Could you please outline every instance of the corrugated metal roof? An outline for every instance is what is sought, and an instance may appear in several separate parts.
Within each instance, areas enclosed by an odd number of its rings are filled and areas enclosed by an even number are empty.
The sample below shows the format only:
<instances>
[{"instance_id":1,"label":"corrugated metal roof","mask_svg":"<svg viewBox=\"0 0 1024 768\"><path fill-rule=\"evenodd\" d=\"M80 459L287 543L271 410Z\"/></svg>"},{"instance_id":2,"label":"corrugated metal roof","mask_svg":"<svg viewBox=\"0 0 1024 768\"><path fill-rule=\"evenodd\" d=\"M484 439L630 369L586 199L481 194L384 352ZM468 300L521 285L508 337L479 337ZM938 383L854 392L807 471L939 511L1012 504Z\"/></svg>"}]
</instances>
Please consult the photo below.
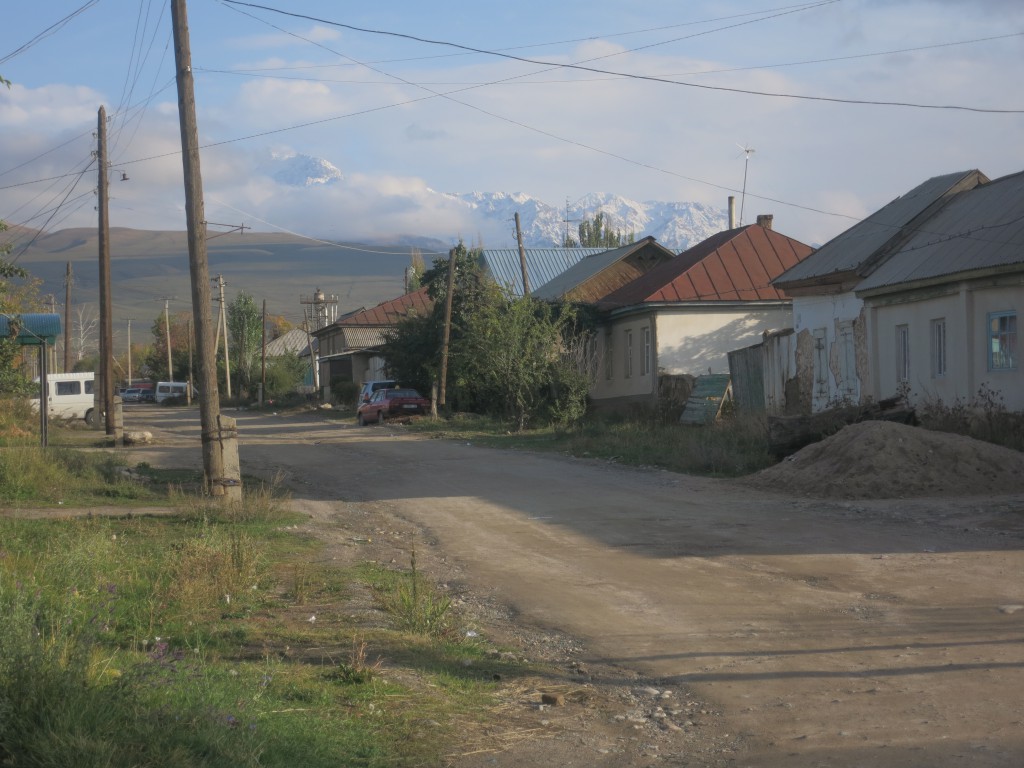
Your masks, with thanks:
<instances>
[{"instance_id":1,"label":"corrugated metal roof","mask_svg":"<svg viewBox=\"0 0 1024 768\"><path fill-rule=\"evenodd\" d=\"M857 292L976 270L1024 264L1024 171L998 179L953 196L947 205L929 219L874 272L857 286Z\"/></svg>"},{"instance_id":2,"label":"corrugated metal roof","mask_svg":"<svg viewBox=\"0 0 1024 768\"><path fill-rule=\"evenodd\" d=\"M343 332L344 336L344 347L349 350L368 349L378 347L384 344L386 340L386 329L379 327L345 327Z\"/></svg>"},{"instance_id":3,"label":"corrugated metal roof","mask_svg":"<svg viewBox=\"0 0 1024 768\"><path fill-rule=\"evenodd\" d=\"M774 281L780 285L844 273L860 271L900 238L901 231L933 206L959 190L989 181L980 171L970 170L933 177L888 204L823 245L809 258L787 271Z\"/></svg>"},{"instance_id":4,"label":"corrugated metal roof","mask_svg":"<svg viewBox=\"0 0 1024 768\"><path fill-rule=\"evenodd\" d=\"M16 332L16 342L21 345L39 345L42 337L49 344L55 343L56 338L61 335L61 322L59 314L27 313L23 314L0 314L0 337L6 338L12 336L12 325Z\"/></svg>"},{"instance_id":5,"label":"corrugated metal roof","mask_svg":"<svg viewBox=\"0 0 1024 768\"><path fill-rule=\"evenodd\" d=\"M289 354L308 354L307 344L309 338L305 330L299 329L293 329L266 344L266 357L277 357Z\"/></svg>"},{"instance_id":6,"label":"corrugated metal roof","mask_svg":"<svg viewBox=\"0 0 1024 768\"><path fill-rule=\"evenodd\" d=\"M653 302L734 301L781 300L787 297L770 283L773 279L811 254L810 246L759 225L755 224L718 233L606 297L600 304L609 308Z\"/></svg>"},{"instance_id":7,"label":"corrugated metal roof","mask_svg":"<svg viewBox=\"0 0 1024 768\"><path fill-rule=\"evenodd\" d=\"M542 286L586 257L605 252L603 248L552 248L548 249L526 248L525 253L528 279L531 287ZM481 264L497 284L504 287L516 296L523 296L522 272L519 251L515 249L483 249L481 256Z\"/></svg>"},{"instance_id":8,"label":"corrugated metal roof","mask_svg":"<svg viewBox=\"0 0 1024 768\"><path fill-rule=\"evenodd\" d=\"M563 297L571 291L578 288L602 272L645 249L652 249L666 260L674 257L674 253L656 242L653 236L648 236L637 242L588 256L530 293L535 298L545 300L555 300ZM597 296L593 299L603 298L603 296Z\"/></svg>"},{"instance_id":9,"label":"corrugated metal roof","mask_svg":"<svg viewBox=\"0 0 1024 768\"><path fill-rule=\"evenodd\" d=\"M334 325L347 326L392 326L400 319L412 313L427 314L434 307L425 287L418 290L389 301L383 302L372 308L353 313L337 321Z\"/></svg>"}]
</instances>

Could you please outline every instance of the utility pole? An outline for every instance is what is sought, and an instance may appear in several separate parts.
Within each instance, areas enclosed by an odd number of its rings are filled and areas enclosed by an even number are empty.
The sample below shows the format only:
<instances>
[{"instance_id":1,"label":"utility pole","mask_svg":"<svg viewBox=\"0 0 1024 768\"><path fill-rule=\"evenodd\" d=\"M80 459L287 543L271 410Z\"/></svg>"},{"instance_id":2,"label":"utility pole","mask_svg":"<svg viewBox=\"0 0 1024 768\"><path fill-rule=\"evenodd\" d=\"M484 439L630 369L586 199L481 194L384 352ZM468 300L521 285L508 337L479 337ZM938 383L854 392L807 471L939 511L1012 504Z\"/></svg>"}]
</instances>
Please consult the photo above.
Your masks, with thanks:
<instances>
[{"instance_id":1,"label":"utility pole","mask_svg":"<svg viewBox=\"0 0 1024 768\"><path fill-rule=\"evenodd\" d=\"M131 318L127 318L127 341L128 345L127 358L127 383L129 387L133 384L132 368L131 331Z\"/></svg>"},{"instance_id":2,"label":"utility pole","mask_svg":"<svg viewBox=\"0 0 1024 768\"><path fill-rule=\"evenodd\" d=\"M192 402L193 374L193 343L192 320L190 317L187 322L188 363L186 395L186 401L189 406Z\"/></svg>"},{"instance_id":3,"label":"utility pole","mask_svg":"<svg viewBox=\"0 0 1024 768\"><path fill-rule=\"evenodd\" d=\"M223 327L224 341L224 356L226 387L226 394L229 399L232 395L230 377L230 368L228 344L228 331L226 323L226 310L224 289L226 285L222 275L218 274L216 280L210 279L218 284L220 309L220 327ZM218 338L219 336L219 327L218 329Z\"/></svg>"},{"instance_id":4,"label":"utility pole","mask_svg":"<svg viewBox=\"0 0 1024 768\"><path fill-rule=\"evenodd\" d=\"M449 260L447 280L447 291L445 307L445 315L442 351L438 404L444 408L446 404L446 384L449 350L454 285L456 249L452 248L449 253Z\"/></svg>"},{"instance_id":5,"label":"utility pole","mask_svg":"<svg viewBox=\"0 0 1024 768\"><path fill-rule=\"evenodd\" d=\"M164 298L165 306L164 312L165 320L165 342L167 355L168 375L168 381L174 382L173 374L170 330L169 319L169 298Z\"/></svg>"},{"instance_id":6,"label":"utility pole","mask_svg":"<svg viewBox=\"0 0 1024 768\"><path fill-rule=\"evenodd\" d=\"M260 396L259 401L261 408L265 397L266 377L266 299L264 299L262 304L261 343L261 375Z\"/></svg>"},{"instance_id":7,"label":"utility pole","mask_svg":"<svg viewBox=\"0 0 1024 768\"><path fill-rule=\"evenodd\" d=\"M112 321L108 198L106 116L105 107L101 106L98 111L97 132L98 146L97 157L99 177L98 199L99 225L98 237L99 249L100 344L99 384L97 394L105 425L105 434L115 435L115 425L113 415L113 384Z\"/></svg>"},{"instance_id":8,"label":"utility pole","mask_svg":"<svg viewBox=\"0 0 1024 768\"><path fill-rule=\"evenodd\" d=\"M64 326L64 339L63 372L69 372L71 368L71 350L70 346L71 334L71 299L72 267L69 260L66 267L65 287Z\"/></svg>"},{"instance_id":9,"label":"utility pole","mask_svg":"<svg viewBox=\"0 0 1024 768\"><path fill-rule=\"evenodd\" d=\"M199 147L186 6L185 0L172 0L171 7L175 54L176 76L185 191L193 313L195 317L197 350L199 361L199 380L202 447L205 480L208 493L232 499L241 500L241 485L239 476L226 477L224 450L226 438L221 421L215 359L212 341L212 321L210 303L210 286L206 245L206 225L201 180ZM233 421L228 429L235 429Z\"/></svg>"},{"instance_id":10,"label":"utility pole","mask_svg":"<svg viewBox=\"0 0 1024 768\"><path fill-rule=\"evenodd\" d=\"M521 229L520 216L517 210L514 216L521 269L523 286L523 293L524 297L530 296L530 291L526 258Z\"/></svg>"}]
</instances>

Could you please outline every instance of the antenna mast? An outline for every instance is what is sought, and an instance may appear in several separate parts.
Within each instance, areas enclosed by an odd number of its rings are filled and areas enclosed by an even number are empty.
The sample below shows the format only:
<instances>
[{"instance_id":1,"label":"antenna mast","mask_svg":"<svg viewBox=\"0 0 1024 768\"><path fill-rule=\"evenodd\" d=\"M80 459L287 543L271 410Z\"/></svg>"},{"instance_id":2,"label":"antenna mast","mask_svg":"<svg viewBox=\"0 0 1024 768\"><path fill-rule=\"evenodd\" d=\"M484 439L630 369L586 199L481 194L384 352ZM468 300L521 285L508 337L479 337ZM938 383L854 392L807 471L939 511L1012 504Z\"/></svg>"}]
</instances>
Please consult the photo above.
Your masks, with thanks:
<instances>
[{"instance_id":1,"label":"antenna mast","mask_svg":"<svg viewBox=\"0 0 1024 768\"><path fill-rule=\"evenodd\" d=\"M750 157L755 151L755 149L748 146L738 145L743 152L745 156L744 174L741 200L741 204L739 222L739 226L743 226L743 218L748 170Z\"/></svg>"}]
</instances>

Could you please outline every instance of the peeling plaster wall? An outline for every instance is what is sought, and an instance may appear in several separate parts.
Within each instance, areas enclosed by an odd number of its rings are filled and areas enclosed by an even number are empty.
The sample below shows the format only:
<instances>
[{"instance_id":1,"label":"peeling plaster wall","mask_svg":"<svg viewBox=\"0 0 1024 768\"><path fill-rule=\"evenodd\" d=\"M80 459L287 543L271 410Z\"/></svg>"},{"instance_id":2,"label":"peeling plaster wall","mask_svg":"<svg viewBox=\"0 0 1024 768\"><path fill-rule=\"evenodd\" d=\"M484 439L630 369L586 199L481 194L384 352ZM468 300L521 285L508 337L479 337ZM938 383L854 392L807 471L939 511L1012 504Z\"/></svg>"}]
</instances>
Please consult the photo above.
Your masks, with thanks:
<instances>
[{"instance_id":1,"label":"peeling plaster wall","mask_svg":"<svg viewBox=\"0 0 1024 768\"><path fill-rule=\"evenodd\" d=\"M793 302L794 327L797 333L797 384L787 388L786 413L808 413L828 407L832 404L848 399L861 400L870 389L867 385L869 360L863 306L863 302L850 292L840 294L794 297ZM825 329L825 355L827 396L814 397L815 383L814 361L815 357L813 333ZM843 363L844 350L838 342L841 338L840 329L844 323L852 323L854 348L851 374L856 376L856 381L844 386ZM789 404L789 395L792 388L800 401L795 404Z\"/></svg>"}]
</instances>

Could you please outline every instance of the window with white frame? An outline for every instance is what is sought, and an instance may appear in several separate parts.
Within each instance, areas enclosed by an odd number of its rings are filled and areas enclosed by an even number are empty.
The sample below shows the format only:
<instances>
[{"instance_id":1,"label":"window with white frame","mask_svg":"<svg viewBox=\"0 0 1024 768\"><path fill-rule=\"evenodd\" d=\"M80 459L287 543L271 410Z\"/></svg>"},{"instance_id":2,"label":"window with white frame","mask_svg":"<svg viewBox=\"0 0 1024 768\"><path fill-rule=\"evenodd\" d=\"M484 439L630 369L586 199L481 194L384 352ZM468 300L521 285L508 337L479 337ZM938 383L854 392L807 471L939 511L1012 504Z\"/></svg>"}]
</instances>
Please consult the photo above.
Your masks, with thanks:
<instances>
[{"instance_id":1,"label":"window with white frame","mask_svg":"<svg viewBox=\"0 0 1024 768\"><path fill-rule=\"evenodd\" d=\"M904 383L909 381L910 375L910 362L909 329L909 325L899 325L895 327L896 336L895 340L896 346L896 379L898 383Z\"/></svg>"},{"instance_id":2,"label":"window with white frame","mask_svg":"<svg viewBox=\"0 0 1024 768\"><path fill-rule=\"evenodd\" d=\"M932 378L941 378L946 375L947 367L946 328L946 322L945 318L938 318L931 321L931 368Z\"/></svg>"},{"instance_id":3,"label":"window with white frame","mask_svg":"<svg viewBox=\"0 0 1024 768\"><path fill-rule=\"evenodd\" d=\"M643 346L641 364L641 375L645 376L649 374L651 370L652 348L651 329L649 326L642 329L642 342Z\"/></svg>"},{"instance_id":4,"label":"window with white frame","mask_svg":"<svg viewBox=\"0 0 1024 768\"><path fill-rule=\"evenodd\" d=\"M624 377L629 379L632 375L633 364L632 357L633 335L631 329L627 329L624 334Z\"/></svg>"},{"instance_id":5,"label":"window with white frame","mask_svg":"<svg viewBox=\"0 0 1024 768\"><path fill-rule=\"evenodd\" d=\"M988 317L988 371L1011 370L1016 370L1017 315L1015 311L990 313Z\"/></svg>"}]
</instances>

